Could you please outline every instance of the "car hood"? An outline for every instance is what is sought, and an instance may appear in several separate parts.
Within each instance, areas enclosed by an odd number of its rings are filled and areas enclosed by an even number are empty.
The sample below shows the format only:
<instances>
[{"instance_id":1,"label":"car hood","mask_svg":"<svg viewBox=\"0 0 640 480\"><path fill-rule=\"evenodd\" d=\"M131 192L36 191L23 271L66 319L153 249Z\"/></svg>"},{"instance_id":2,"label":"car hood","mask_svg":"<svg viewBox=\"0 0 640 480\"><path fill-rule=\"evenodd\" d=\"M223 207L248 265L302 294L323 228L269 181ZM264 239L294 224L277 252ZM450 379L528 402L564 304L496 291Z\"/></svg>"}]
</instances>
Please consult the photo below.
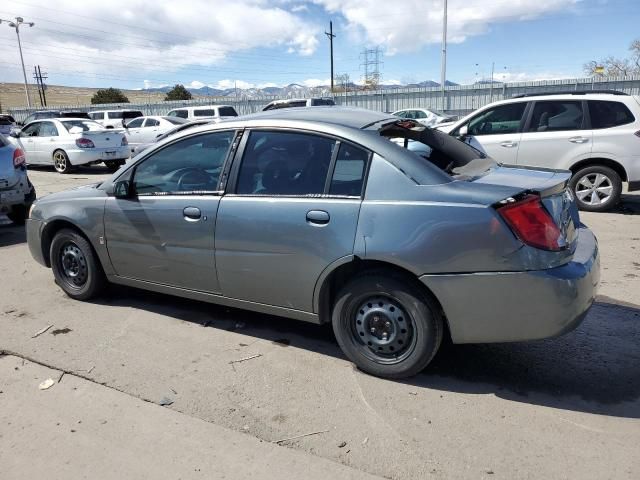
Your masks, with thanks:
<instances>
[{"instance_id":1,"label":"car hood","mask_svg":"<svg viewBox=\"0 0 640 480\"><path fill-rule=\"evenodd\" d=\"M106 197L106 193L98 188L102 184L100 182L90 184L81 186L59 192L54 193L38 198L37 203L42 204L61 201L101 197Z\"/></svg>"}]
</instances>

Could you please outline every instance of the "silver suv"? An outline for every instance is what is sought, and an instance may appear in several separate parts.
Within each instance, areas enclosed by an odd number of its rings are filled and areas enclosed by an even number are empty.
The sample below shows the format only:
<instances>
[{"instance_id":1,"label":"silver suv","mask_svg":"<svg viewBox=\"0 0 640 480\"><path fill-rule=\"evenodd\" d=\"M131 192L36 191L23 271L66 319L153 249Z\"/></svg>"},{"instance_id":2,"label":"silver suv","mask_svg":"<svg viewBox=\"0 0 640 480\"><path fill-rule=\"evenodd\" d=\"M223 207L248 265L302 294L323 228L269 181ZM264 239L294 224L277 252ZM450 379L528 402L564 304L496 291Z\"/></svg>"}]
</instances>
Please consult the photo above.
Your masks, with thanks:
<instances>
[{"instance_id":1,"label":"silver suv","mask_svg":"<svg viewBox=\"0 0 640 480\"><path fill-rule=\"evenodd\" d=\"M589 211L604 211L613 207L619 202L622 190L622 182L628 182L628 191L640 190L640 98L613 91L599 91L577 92L525 95L492 103L474 112L451 125L438 128L459 137L473 136L491 157L501 163L571 170L572 174L571 186L580 208Z\"/></svg>"},{"instance_id":2,"label":"silver suv","mask_svg":"<svg viewBox=\"0 0 640 480\"><path fill-rule=\"evenodd\" d=\"M34 187L29 180L27 173L25 155L22 149L15 146L5 137L0 134L0 213L6 214L12 222L19 224L24 224L28 211L36 196Z\"/></svg>"}]
</instances>

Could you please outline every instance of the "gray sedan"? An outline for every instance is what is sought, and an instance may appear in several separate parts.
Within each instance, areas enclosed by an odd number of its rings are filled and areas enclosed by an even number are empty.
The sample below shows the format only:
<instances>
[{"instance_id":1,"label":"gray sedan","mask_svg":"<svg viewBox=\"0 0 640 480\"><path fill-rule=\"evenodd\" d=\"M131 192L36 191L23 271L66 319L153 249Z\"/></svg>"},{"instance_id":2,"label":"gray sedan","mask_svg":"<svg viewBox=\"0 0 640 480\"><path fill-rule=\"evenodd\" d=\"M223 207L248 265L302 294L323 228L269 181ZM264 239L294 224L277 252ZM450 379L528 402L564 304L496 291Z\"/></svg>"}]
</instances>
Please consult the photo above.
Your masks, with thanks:
<instances>
[{"instance_id":1,"label":"gray sedan","mask_svg":"<svg viewBox=\"0 0 640 480\"><path fill-rule=\"evenodd\" d=\"M52 269L57 283L72 299L87 300L101 293L106 281L316 323L331 323L343 353L365 372L390 379L418 374L432 359L446 333L454 343L523 341L559 335L577 326L593 302L599 277L599 259L596 238L580 223L574 199L566 188L570 172L500 166L476 150L454 138L412 121L364 110L320 107L312 109L286 109L190 129L152 146L106 182L47 196L37 201L27 221L28 245L35 260ZM421 142L429 147L424 158L389 140L397 138Z\"/></svg>"}]
</instances>

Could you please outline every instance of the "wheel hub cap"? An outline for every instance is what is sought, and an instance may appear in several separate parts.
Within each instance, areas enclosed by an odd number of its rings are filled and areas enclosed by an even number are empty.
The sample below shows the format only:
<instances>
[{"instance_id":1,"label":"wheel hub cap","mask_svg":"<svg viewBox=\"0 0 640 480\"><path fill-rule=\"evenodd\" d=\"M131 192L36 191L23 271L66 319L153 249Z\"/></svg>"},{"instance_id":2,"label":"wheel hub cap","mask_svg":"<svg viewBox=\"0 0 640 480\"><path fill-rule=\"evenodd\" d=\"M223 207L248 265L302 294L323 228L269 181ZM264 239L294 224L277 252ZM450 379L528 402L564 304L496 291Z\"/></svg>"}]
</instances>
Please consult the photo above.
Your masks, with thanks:
<instances>
[{"instance_id":1,"label":"wheel hub cap","mask_svg":"<svg viewBox=\"0 0 640 480\"><path fill-rule=\"evenodd\" d=\"M389 299L382 297L371 297L361 304L356 313L355 320L355 329L360 340L371 351L378 356L396 356L401 353L409 346L413 333L408 317L400 305Z\"/></svg>"},{"instance_id":2,"label":"wheel hub cap","mask_svg":"<svg viewBox=\"0 0 640 480\"><path fill-rule=\"evenodd\" d=\"M68 244L63 247L60 256L61 264L63 273L69 283L75 286L83 286L87 279L87 269L86 260L81 250L74 244Z\"/></svg>"},{"instance_id":3,"label":"wheel hub cap","mask_svg":"<svg viewBox=\"0 0 640 480\"><path fill-rule=\"evenodd\" d=\"M598 173L592 173L584 176L577 182L575 192L578 199L584 203L591 205L599 205L607 202L611 197L613 190L613 186L611 180L605 175Z\"/></svg>"}]
</instances>

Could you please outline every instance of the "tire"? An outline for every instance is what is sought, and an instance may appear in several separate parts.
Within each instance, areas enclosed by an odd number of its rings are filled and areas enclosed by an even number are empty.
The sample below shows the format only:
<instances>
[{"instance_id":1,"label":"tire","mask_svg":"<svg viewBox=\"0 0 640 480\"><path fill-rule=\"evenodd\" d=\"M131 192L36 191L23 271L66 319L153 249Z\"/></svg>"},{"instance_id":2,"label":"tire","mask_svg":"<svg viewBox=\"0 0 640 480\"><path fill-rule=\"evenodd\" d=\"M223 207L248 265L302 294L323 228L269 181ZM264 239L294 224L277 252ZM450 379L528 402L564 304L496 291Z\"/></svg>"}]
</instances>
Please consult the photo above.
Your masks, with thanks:
<instances>
[{"instance_id":1,"label":"tire","mask_svg":"<svg viewBox=\"0 0 640 480\"><path fill-rule=\"evenodd\" d=\"M110 172L114 172L118 170L125 163L122 161L117 160L114 160L110 161L105 161L104 163L107 168Z\"/></svg>"},{"instance_id":2,"label":"tire","mask_svg":"<svg viewBox=\"0 0 640 480\"><path fill-rule=\"evenodd\" d=\"M581 210L595 212L601 212L606 211L616 206L620 201L622 189L622 182L619 174L612 169L605 166L595 165L580 169L572 177L570 181L570 187L576 199L577 205Z\"/></svg>"},{"instance_id":3,"label":"tire","mask_svg":"<svg viewBox=\"0 0 640 480\"><path fill-rule=\"evenodd\" d=\"M56 150L53 154L54 167L57 172L62 174L66 174L70 173L72 169L72 165L66 153L62 150Z\"/></svg>"},{"instance_id":4,"label":"tire","mask_svg":"<svg viewBox=\"0 0 640 480\"><path fill-rule=\"evenodd\" d=\"M7 214L7 216L14 224L19 225L24 225L26 220L28 210L26 205L14 205L11 209Z\"/></svg>"},{"instance_id":5,"label":"tire","mask_svg":"<svg viewBox=\"0 0 640 480\"><path fill-rule=\"evenodd\" d=\"M345 354L359 369L374 376L392 379L404 378L418 374L429 364L438 350L443 336L443 322L439 307L429 296L408 279L390 272L379 271L359 275L346 284L339 292L333 307L332 322L334 333L341 348Z\"/></svg>"},{"instance_id":6,"label":"tire","mask_svg":"<svg viewBox=\"0 0 640 480\"><path fill-rule=\"evenodd\" d=\"M76 231L69 229L61 229L53 238L50 248L51 265L56 282L69 297L78 300L87 300L97 295L103 290L105 283L105 276L97 257L88 241Z\"/></svg>"}]
</instances>

